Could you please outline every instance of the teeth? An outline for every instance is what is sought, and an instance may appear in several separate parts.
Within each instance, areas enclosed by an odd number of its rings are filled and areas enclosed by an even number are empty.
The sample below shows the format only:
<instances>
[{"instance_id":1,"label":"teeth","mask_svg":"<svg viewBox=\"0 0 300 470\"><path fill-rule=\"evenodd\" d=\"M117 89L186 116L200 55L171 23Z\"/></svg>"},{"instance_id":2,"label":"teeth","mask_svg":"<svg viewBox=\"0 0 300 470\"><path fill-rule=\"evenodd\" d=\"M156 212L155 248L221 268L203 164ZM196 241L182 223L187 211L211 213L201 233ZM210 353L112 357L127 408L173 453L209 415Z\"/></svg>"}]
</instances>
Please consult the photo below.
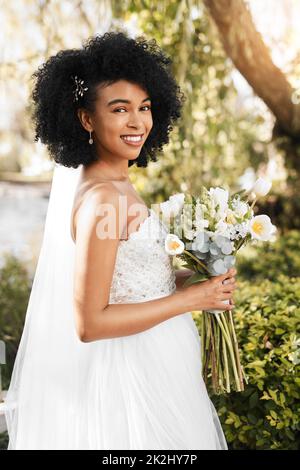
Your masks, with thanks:
<instances>
[{"instance_id":1,"label":"teeth","mask_svg":"<svg viewBox=\"0 0 300 470\"><path fill-rule=\"evenodd\" d=\"M121 136L122 139L129 141L137 142L142 140L142 136Z\"/></svg>"}]
</instances>

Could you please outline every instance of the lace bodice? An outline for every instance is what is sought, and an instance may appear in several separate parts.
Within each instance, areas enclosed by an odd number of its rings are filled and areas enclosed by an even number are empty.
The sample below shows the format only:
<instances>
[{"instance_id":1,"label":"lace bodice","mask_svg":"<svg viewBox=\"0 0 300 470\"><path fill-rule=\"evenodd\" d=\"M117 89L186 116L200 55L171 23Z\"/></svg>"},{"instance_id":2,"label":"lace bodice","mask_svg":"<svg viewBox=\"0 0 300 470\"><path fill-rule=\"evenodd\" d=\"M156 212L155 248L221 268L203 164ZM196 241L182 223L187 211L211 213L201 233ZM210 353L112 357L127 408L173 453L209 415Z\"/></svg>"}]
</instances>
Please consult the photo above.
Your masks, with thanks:
<instances>
[{"instance_id":1,"label":"lace bodice","mask_svg":"<svg viewBox=\"0 0 300 470\"><path fill-rule=\"evenodd\" d=\"M120 240L117 253L114 272L111 286L109 303L130 303L141 302L169 295L176 290L175 277L175 271L172 264L172 256L167 254L164 247L165 238L168 232L165 226L153 209L150 209L149 215L140 225L138 230L130 234L128 240Z\"/></svg>"}]
</instances>

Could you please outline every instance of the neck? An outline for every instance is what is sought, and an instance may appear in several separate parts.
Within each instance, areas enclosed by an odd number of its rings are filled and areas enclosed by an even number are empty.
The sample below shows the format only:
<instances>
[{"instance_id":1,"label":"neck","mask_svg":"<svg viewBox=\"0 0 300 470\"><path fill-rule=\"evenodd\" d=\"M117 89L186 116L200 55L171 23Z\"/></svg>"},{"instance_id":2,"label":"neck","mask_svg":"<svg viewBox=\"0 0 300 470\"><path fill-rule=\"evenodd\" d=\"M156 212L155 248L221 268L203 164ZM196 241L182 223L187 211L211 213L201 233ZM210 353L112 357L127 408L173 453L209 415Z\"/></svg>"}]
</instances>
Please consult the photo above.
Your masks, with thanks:
<instances>
[{"instance_id":1,"label":"neck","mask_svg":"<svg viewBox=\"0 0 300 470\"><path fill-rule=\"evenodd\" d=\"M129 181L128 166L128 160L115 162L108 162L104 160L99 160L101 161L94 162L90 165L84 169L84 173L85 177L89 178L98 177L107 180L124 181Z\"/></svg>"}]
</instances>

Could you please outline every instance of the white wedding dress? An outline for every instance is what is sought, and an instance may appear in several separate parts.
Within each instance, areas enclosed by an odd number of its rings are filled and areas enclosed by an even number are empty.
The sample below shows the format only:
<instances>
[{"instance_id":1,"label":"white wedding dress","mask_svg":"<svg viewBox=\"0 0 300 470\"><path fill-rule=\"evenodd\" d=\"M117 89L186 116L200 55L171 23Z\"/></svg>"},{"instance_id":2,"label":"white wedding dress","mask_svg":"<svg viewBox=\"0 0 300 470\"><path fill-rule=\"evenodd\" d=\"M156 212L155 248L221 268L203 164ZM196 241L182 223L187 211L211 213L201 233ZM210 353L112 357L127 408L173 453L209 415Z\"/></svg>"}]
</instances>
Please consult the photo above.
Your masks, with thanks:
<instances>
[{"instance_id":1,"label":"white wedding dress","mask_svg":"<svg viewBox=\"0 0 300 470\"><path fill-rule=\"evenodd\" d=\"M79 426L81 447L87 449L123 449L196 450L206 449L227 450L227 445L217 413L208 395L201 373L201 350L199 334L190 311L162 322L151 328L137 334L98 341L90 343L88 367L83 381L86 399L79 411L81 421ZM137 231L130 234L128 240L120 240L116 260L110 295L110 303L129 303L144 302L170 295L176 288L171 256L167 254L164 248L166 229L154 210L150 209L149 216L142 222Z\"/></svg>"},{"instance_id":2,"label":"white wedding dress","mask_svg":"<svg viewBox=\"0 0 300 470\"><path fill-rule=\"evenodd\" d=\"M27 449L156 450L199 450L204 449L227 450L227 445L217 413L208 395L201 373L201 347L199 334L190 312L180 314L138 334L82 343L76 334L73 303L73 282L75 247L70 234L70 214L75 186L79 172L57 167L54 174L43 242L28 307L24 329L5 402L7 423L9 434L9 450ZM149 214L136 231L130 234L128 240L120 239L111 287L109 303L141 303L170 295L176 288L172 257L166 253L164 246L167 229L154 210L150 209ZM144 312L141 305L140 316Z\"/></svg>"}]
</instances>

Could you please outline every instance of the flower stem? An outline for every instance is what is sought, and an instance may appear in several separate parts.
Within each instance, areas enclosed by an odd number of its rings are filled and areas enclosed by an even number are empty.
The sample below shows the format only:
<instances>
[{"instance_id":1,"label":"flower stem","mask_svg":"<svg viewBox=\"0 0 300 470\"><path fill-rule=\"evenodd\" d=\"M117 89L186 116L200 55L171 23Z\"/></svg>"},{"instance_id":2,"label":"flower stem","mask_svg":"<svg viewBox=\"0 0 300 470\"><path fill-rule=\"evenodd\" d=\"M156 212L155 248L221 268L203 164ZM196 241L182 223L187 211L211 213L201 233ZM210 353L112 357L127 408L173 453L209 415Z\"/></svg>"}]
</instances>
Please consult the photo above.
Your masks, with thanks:
<instances>
[{"instance_id":1,"label":"flower stem","mask_svg":"<svg viewBox=\"0 0 300 470\"><path fill-rule=\"evenodd\" d=\"M240 382L241 390L244 391L243 375L242 372L240 360L240 355L238 345L238 343L235 331L232 313L232 311L229 311L229 316L231 328L233 339L234 345L238 371Z\"/></svg>"},{"instance_id":2,"label":"flower stem","mask_svg":"<svg viewBox=\"0 0 300 470\"><path fill-rule=\"evenodd\" d=\"M233 348L232 342L230 337L228 337L227 332L224 328L223 324L218 314L217 313L216 317L220 327L222 331L228 347L231 358L233 371L234 373L235 380L237 391L241 391L240 382L236 364L234 351Z\"/></svg>"},{"instance_id":3,"label":"flower stem","mask_svg":"<svg viewBox=\"0 0 300 470\"><path fill-rule=\"evenodd\" d=\"M224 368L226 383L226 390L229 394L230 392L230 382L228 364L226 346L226 344L224 336L222 336L222 348L224 364Z\"/></svg>"},{"instance_id":4,"label":"flower stem","mask_svg":"<svg viewBox=\"0 0 300 470\"><path fill-rule=\"evenodd\" d=\"M257 198L255 197L250 207L252 210L256 202Z\"/></svg>"},{"instance_id":5,"label":"flower stem","mask_svg":"<svg viewBox=\"0 0 300 470\"><path fill-rule=\"evenodd\" d=\"M197 258L188 251L186 250L185 250L182 252L186 254L190 257L196 261L202 268L206 270L209 275L210 273L208 269L205 265L204 263L203 263Z\"/></svg>"}]
</instances>

